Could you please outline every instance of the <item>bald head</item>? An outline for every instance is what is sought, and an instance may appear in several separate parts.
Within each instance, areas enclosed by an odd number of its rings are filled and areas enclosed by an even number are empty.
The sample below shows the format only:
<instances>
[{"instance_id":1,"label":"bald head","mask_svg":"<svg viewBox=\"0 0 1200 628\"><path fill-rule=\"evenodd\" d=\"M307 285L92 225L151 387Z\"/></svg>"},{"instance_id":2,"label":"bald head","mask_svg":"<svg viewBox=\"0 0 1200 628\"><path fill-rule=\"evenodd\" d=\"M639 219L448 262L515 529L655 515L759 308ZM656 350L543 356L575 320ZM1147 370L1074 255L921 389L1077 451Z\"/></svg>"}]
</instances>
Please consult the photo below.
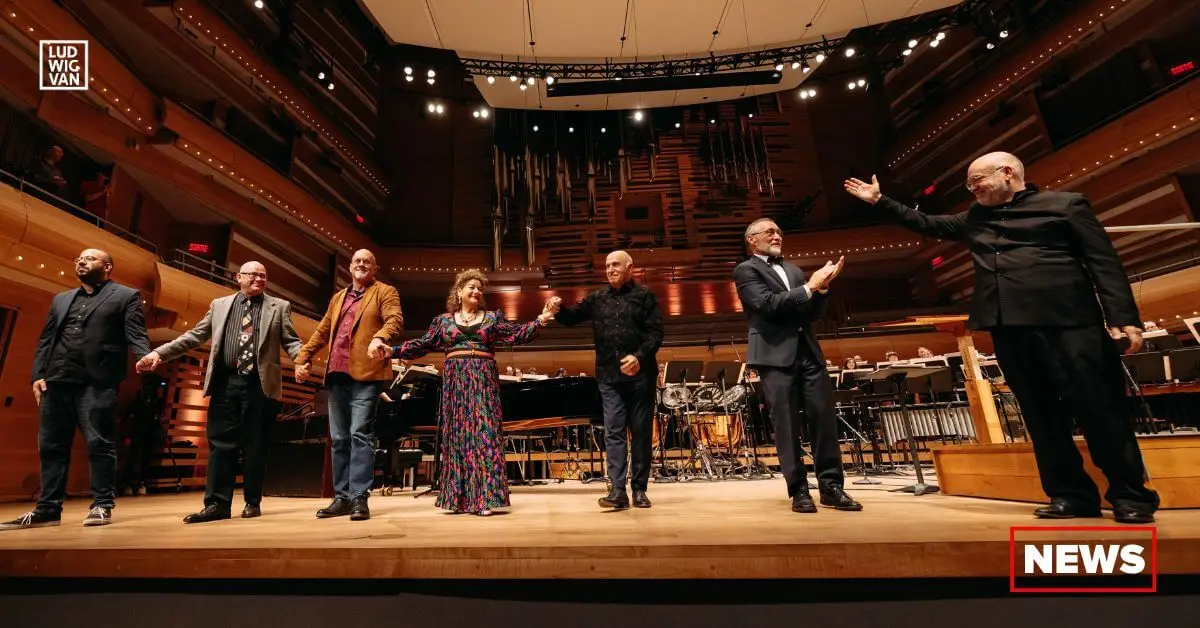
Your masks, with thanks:
<instances>
[{"instance_id":1,"label":"bald head","mask_svg":"<svg viewBox=\"0 0 1200 628\"><path fill-rule=\"evenodd\" d=\"M372 283L378 270L377 262L374 254L365 248L355 251L350 261L349 268L354 286L355 290L361 290Z\"/></svg>"},{"instance_id":2,"label":"bald head","mask_svg":"<svg viewBox=\"0 0 1200 628\"><path fill-rule=\"evenodd\" d=\"M633 267L633 259L628 253L622 250L618 250L610 253L606 258L606 276L613 288L619 288L631 279Z\"/></svg>"},{"instance_id":3,"label":"bald head","mask_svg":"<svg viewBox=\"0 0 1200 628\"><path fill-rule=\"evenodd\" d=\"M967 189L973 193L980 204L987 206L995 206L1010 202L1015 194L1025 189L1025 172L1024 165L1016 156L1006 152L992 152L979 157L969 165L967 175Z\"/></svg>"},{"instance_id":4,"label":"bald head","mask_svg":"<svg viewBox=\"0 0 1200 628\"><path fill-rule=\"evenodd\" d=\"M86 286L96 286L108 279L113 267L113 261L111 255L105 251L93 248L82 251L75 261L77 278Z\"/></svg>"},{"instance_id":5,"label":"bald head","mask_svg":"<svg viewBox=\"0 0 1200 628\"><path fill-rule=\"evenodd\" d=\"M267 284L267 272L265 266L259 262L255 261L250 261L245 263L241 266L236 278L239 284L242 293L251 297L260 295L264 292Z\"/></svg>"}]
</instances>

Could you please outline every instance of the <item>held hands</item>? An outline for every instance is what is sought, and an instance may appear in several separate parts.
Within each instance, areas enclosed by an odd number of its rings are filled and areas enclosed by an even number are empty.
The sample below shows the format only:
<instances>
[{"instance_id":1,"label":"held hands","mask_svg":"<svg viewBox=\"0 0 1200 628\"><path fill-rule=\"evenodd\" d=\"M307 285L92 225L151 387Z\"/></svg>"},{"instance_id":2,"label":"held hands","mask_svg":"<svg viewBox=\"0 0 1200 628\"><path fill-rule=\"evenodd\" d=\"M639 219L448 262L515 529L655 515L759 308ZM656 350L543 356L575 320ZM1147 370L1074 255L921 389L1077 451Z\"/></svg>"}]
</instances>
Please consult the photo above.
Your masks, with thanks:
<instances>
[{"instance_id":1,"label":"held hands","mask_svg":"<svg viewBox=\"0 0 1200 628\"><path fill-rule=\"evenodd\" d=\"M640 364L636 356L631 354L623 357L620 363L620 370L624 375L631 376L637 375L640 370Z\"/></svg>"},{"instance_id":2,"label":"held hands","mask_svg":"<svg viewBox=\"0 0 1200 628\"><path fill-rule=\"evenodd\" d=\"M153 371L161 364L161 357L156 351L152 351L136 362L136 371L139 373L145 373Z\"/></svg>"},{"instance_id":3,"label":"held hands","mask_svg":"<svg viewBox=\"0 0 1200 628\"><path fill-rule=\"evenodd\" d=\"M310 373L311 365L307 363L302 364L296 363L294 369L296 383L304 383L308 378Z\"/></svg>"},{"instance_id":4,"label":"held hands","mask_svg":"<svg viewBox=\"0 0 1200 628\"><path fill-rule=\"evenodd\" d=\"M543 324L553 319L560 309L562 300L558 297L553 297L547 301L542 312L538 317L538 322Z\"/></svg>"},{"instance_id":5,"label":"held hands","mask_svg":"<svg viewBox=\"0 0 1200 628\"><path fill-rule=\"evenodd\" d=\"M1142 332L1140 329L1134 326L1126 326L1124 327L1110 327L1108 330L1111 337L1115 340L1119 339L1122 332L1129 338L1130 345L1125 354L1131 354L1140 351L1144 344Z\"/></svg>"},{"instance_id":6,"label":"held hands","mask_svg":"<svg viewBox=\"0 0 1200 628\"><path fill-rule=\"evenodd\" d=\"M373 338L371 341L367 351L368 357L375 360L385 360L391 355L391 349L385 341L379 338Z\"/></svg>"},{"instance_id":7,"label":"held hands","mask_svg":"<svg viewBox=\"0 0 1200 628\"><path fill-rule=\"evenodd\" d=\"M33 382L32 389L35 397L35 401L39 407L43 393L47 390L47 385L45 379L40 379Z\"/></svg>"},{"instance_id":8,"label":"held hands","mask_svg":"<svg viewBox=\"0 0 1200 628\"><path fill-rule=\"evenodd\" d=\"M871 204L875 204L881 196L880 186L876 176L872 175L870 185L858 179L854 178L847 179L844 183L844 189L853 196Z\"/></svg>"},{"instance_id":9,"label":"held hands","mask_svg":"<svg viewBox=\"0 0 1200 628\"><path fill-rule=\"evenodd\" d=\"M806 284L812 293L827 291L833 279L839 275L844 266L844 256L841 256L836 264L827 260L826 265L812 274Z\"/></svg>"}]
</instances>

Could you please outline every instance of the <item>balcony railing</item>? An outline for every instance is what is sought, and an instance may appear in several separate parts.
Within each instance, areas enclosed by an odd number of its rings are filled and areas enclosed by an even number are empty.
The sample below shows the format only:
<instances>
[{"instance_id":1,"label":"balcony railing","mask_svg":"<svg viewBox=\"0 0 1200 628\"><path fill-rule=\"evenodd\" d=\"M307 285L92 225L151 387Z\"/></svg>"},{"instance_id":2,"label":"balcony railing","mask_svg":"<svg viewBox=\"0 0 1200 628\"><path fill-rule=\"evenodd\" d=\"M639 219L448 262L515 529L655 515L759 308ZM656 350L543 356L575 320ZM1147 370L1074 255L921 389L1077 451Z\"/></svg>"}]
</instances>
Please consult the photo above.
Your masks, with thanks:
<instances>
[{"instance_id":1,"label":"balcony railing","mask_svg":"<svg viewBox=\"0 0 1200 628\"><path fill-rule=\"evenodd\" d=\"M137 246L157 255L159 250L156 244L115 224L101 218L57 195L26 180L23 176L0 168L0 183L12 187L25 194L35 197L72 215L77 218L111 233Z\"/></svg>"}]
</instances>

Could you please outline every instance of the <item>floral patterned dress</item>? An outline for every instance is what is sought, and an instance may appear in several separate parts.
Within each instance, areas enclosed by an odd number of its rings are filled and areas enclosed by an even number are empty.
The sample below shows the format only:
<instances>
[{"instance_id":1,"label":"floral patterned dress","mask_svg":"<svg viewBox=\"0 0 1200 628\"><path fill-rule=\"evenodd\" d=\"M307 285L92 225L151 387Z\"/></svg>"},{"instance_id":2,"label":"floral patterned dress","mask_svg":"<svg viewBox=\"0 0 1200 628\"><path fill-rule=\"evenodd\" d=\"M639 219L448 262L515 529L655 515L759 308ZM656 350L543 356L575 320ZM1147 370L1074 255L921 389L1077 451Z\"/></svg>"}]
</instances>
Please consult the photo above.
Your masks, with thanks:
<instances>
[{"instance_id":1,"label":"floral patterned dress","mask_svg":"<svg viewBox=\"0 0 1200 628\"><path fill-rule=\"evenodd\" d=\"M436 507L462 513L474 513L510 505L502 439L502 418L498 370L494 358L485 356L456 356L447 358L444 363L440 429L441 441L440 492ZM535 321L521 324L508 321L500 311L485 312L482 321L469 327L460 326L450 314L443 314L434 319L424 336L393 348L393 358L413 360L435 351L449 353L466 350L494 353L495 347L507 344L528 344L535 339L539 323Z\"/></svg>"}]
</instances>

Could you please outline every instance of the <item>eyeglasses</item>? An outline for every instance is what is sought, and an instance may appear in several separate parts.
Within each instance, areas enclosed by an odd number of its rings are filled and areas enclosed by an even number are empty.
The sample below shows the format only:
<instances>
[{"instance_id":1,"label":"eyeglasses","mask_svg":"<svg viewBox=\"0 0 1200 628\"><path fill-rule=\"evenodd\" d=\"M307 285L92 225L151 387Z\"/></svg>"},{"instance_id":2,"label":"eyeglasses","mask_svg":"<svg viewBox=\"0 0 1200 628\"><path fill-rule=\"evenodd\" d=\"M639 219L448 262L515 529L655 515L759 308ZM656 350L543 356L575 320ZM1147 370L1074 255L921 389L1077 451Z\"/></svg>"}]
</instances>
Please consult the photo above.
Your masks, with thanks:
<instances>
[{"instance_id":1,"label":"eyeglasses","mask_svg":"<svg viewBox=\"0 0 1200 628\"><path fill-rule=\"evenodd\" d=\"M97 257L88 255L90 256L82 256L75 259L73 262L77 264L83 262L89 263L89 264L97 261L101 261L101 259Z\"/></svg>"},{"instance_id":2,"label":"eyeglasses","mask_svg":"<svg viewBox=\"0 0 1200 628\"><path fill-rule=\"evenodd\" d=\"M782 235L782 231L777 228L769 228L767 229L753 232L748 235L752 235L751 236L763 234L768 235Z\"/></svg>"},{"instance_id":3,"label":"eyeglasses","mask_svg":"<svg viewBox=\"0 0 1200 628\"><path fill-rule=\"evenodd\" d=\"M373 263L373 261L369 259L355 259L350 262L350 266L371 266Z\"/></svg>"},{"instance_id":4,"label":"eyeglasses","mask_svg":"<svg viewBox=\"0 0 1200 628\"><path fill-rule=\"evenodd\" d=\"M1003 166L991 169L988 173L980 173L969 177L965 185L968 190L971 190L981 182L1004 168Z\"/></svg>"},{"instance_id":5,"label":"eyeglasses","mask_svg":"<svg viewBox=\"0 0 1200 628\"><path fill-rule=\"evenodd\" d=\"M267 273L251 272L240 272L239 275L240 275L256 279L261 279L265 280L267 277Z\"/></svg>"}]
</instances>

